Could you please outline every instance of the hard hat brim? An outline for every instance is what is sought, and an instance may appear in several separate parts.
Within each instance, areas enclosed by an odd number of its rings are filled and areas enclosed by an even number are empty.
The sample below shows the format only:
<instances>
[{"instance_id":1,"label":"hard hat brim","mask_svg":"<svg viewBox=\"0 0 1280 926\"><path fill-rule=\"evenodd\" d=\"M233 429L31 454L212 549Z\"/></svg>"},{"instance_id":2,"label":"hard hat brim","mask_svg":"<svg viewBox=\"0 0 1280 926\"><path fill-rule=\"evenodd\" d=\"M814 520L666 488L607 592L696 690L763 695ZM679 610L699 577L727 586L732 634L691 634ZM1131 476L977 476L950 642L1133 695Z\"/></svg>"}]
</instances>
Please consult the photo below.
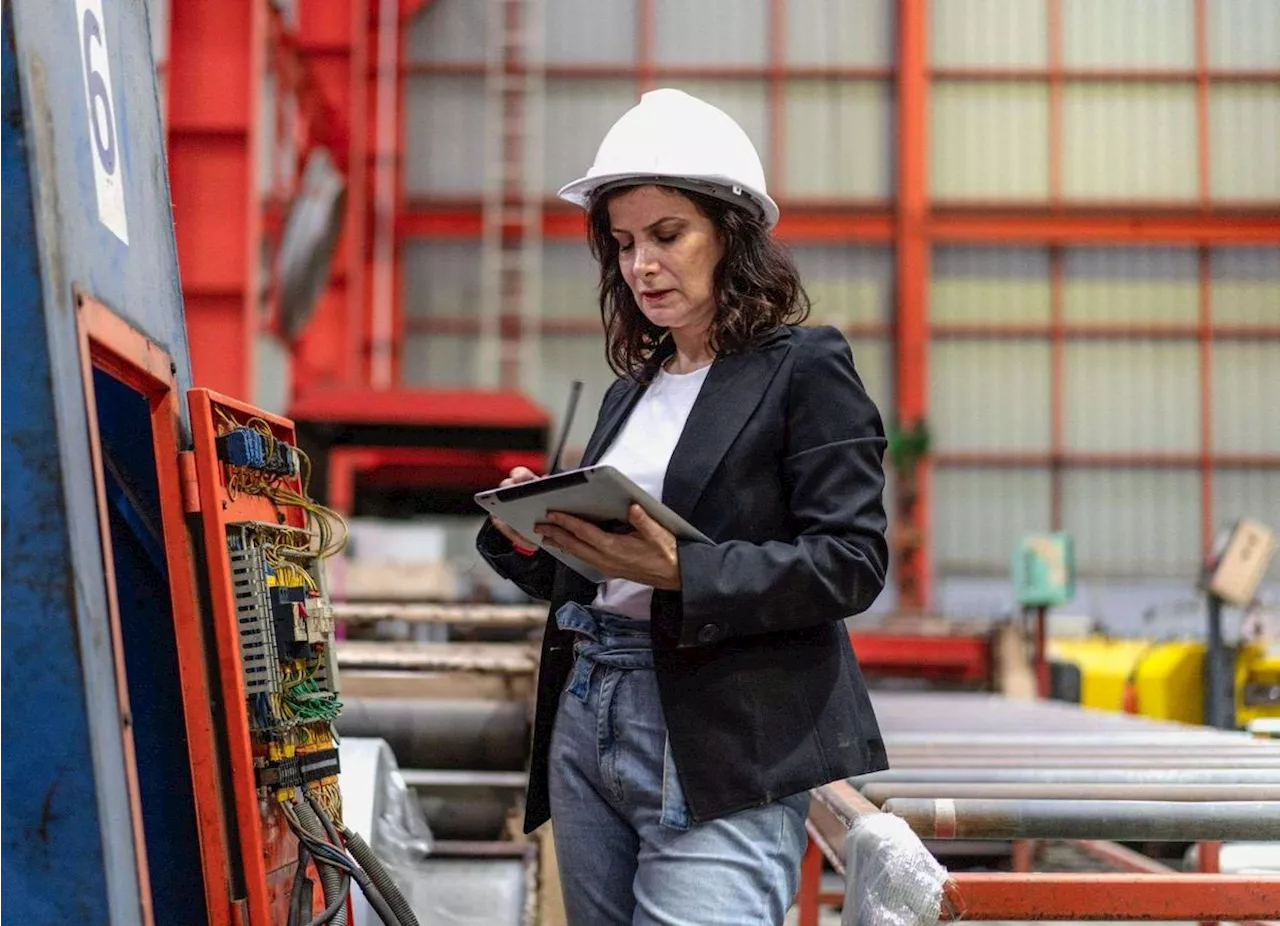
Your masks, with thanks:
<instances>
[{"instance_id":1,"label":"hard hat brim","mask_svg":"<svg viewBox=\"0 0 1280 926\"><path fill-rule=\"evenodd\" d=\"M609 188L650 184L668 186L677 189L702 193L756 213L770 230L778 223L780 211L776 203L766 193L746 187L727 178L673 176L658 174L639 174L632 171L581 178L561 188L557 194L559 198L588 210L594 197Z\"/></svg>"}]
</instances>

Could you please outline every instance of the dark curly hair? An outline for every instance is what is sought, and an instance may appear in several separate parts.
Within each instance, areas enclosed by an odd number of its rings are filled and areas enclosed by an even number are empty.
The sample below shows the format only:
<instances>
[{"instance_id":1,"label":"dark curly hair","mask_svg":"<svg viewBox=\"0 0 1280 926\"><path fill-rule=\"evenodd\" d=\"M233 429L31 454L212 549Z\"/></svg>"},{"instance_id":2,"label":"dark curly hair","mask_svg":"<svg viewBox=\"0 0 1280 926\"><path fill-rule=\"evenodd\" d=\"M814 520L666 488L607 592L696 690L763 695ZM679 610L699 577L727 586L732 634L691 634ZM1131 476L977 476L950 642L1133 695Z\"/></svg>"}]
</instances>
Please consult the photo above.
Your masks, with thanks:
<instances>
[{"instance_id":1,"label":"dark curly hair","mask_svg":"<svg viewBox=\"0 0 1280 926\"><path fill-rule=\"evenodd\" d=\"M710 348L718 355L740 352L758 344L783 325L803 323L812 308L791 255L771 235L761 219L741 208L695 191L674 190L689 199L719 232L724 254L714 273L713 292L716 309L709 333ZM666 330L651 323L639 308L618 264L619 244L612 234L608 204L619 189L604 194L591 204L588 219L588 234L592 254L600 264L599 304L606 335L606 356L614 373L645 383L657 373L662 356L660 349Z\"/></svg>"}]
</instances>

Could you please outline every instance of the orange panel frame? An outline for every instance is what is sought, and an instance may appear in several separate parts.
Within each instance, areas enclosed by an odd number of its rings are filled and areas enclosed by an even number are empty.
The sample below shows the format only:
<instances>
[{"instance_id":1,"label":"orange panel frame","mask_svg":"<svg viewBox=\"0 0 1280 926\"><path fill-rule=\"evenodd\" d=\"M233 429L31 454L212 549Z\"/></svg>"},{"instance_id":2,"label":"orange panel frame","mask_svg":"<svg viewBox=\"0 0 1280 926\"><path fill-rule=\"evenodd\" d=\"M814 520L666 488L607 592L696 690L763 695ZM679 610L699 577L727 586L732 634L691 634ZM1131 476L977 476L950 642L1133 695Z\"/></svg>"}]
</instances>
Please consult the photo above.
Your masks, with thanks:
<instances>
[{"instance_id":1,"label":"orange panel frame","mask_svg":"<svg viewBox=\"0 0 1280 926\"><path fill-rule=\"evenodd\" d=\"M123 713L129 709L105 502L103 466L98 438L92 370L102 370L145 397L149 409L177 656L205 896L210 926L230 926L231 900L228 891L228 847L214 729L208 706L211 700L204 658L206 646L198 603L194 555L185 520L178 460L181 423L174 364L166 352L106 306L86 295L77 294L77 318L102 539L113 645L117 654L117 685ZM149 876L146 867L135 759L130 729L124 727L129 783L146 923L151 923Z\"/></svg>"},{"instance_id":2,"label":"orange panel frame","mask_svg":"<svg viewBox=\"0 0 1280 926\"><path fill-rule=\"evenodd\" d=\"M230 495L221 478L224 468L217 455L215 410L221 408L241 422L254 418L264 421L278 440L297 445L293 422L207 389L197 388L188 393L203 534L220 675L225 705L230 769L234 795L234 812L238 823L240 855L243 859L250 924L276 922L286 910L296 852L287 839L288 832L281 813L270 803L258 801L230 561L227 549L227 524L244 521L278 522L276 507L263 496ZM304 528L306 518L300 508L288 507L284 523ZM293 477L293 490L302 491L301 479Z\"/></svg>"}]
</instances>

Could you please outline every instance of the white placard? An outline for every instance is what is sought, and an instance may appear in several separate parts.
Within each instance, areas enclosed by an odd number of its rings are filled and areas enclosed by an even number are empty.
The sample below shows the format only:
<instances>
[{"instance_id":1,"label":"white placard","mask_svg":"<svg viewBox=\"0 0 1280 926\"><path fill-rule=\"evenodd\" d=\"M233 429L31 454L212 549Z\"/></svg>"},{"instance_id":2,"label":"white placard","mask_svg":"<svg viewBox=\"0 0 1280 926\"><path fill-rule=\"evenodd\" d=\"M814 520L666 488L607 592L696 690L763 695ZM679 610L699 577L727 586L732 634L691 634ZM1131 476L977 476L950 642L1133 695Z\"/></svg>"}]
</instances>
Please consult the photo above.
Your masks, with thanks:
<instances>
[{"instance_id":1,"label":"white placard","mask_svg":"<svg viewBox=\"0 0 1280 926\"><path fill-rule=\"evenodd\" d=\"M121 146L114 109L114 99L104 19L101 0L75 0L79 40L78 53L84 74L88 119L88 138L94 172L98 215L101 222L127 246L128 239Z\"/></svg>"}]
</instances>

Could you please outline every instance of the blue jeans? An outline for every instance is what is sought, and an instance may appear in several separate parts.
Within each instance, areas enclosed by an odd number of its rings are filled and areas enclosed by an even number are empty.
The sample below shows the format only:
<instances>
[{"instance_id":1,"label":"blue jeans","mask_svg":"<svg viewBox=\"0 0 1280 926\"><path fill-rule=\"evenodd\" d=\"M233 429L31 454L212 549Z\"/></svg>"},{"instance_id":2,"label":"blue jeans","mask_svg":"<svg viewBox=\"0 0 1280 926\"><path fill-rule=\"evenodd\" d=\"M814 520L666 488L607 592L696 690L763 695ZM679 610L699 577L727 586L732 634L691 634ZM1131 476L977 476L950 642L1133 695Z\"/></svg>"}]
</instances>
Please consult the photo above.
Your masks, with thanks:
<instances>
[{"instance_id":1,"label":"blue jeans","mask_svg":"<svg viewBox=\"0 0 1280 926\"><path fill-rule=\"evenodd\" d=\"M700 824L692 822L671 754L654 674L648 623L569 603L556 613L559 627L579 633L574 666L560 699L550 752L549 786L555 845L569 926L657 926L736 926L781 924L796 892L806 839L804 825L809 799L806 792Z\"/></svg>"}]
</instances>

